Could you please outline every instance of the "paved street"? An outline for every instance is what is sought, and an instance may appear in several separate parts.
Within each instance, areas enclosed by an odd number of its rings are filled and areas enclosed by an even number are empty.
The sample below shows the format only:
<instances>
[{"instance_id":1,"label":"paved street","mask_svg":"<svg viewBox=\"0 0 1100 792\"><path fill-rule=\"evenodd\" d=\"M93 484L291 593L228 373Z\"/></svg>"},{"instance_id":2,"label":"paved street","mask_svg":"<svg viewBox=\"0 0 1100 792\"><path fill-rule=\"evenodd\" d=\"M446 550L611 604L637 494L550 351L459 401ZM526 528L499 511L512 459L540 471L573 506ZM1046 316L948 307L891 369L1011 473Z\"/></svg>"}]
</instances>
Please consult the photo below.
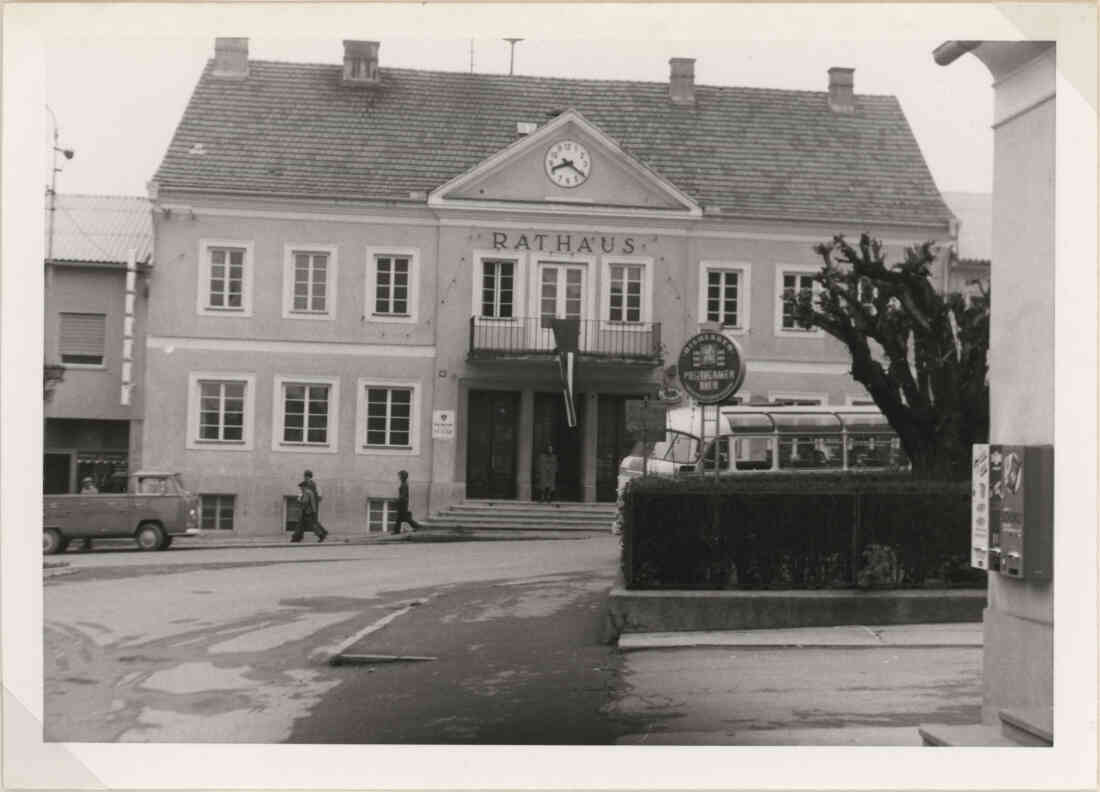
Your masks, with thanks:
<instances>
[{"instance_id":1,"label":"paved street","mask_svg":"<svg viewBox=\"0 0 1100 792\"><path fill-rule=\"evenodd\" d=\"M915 744L918 722L976 722L980 706L980 647L815 647L811 638L785 636L782 648L766 645L643 649L624 652L605 644L603 606L618 564L618 538L598 536L558 540L289 546L215 549L182 546L164 553L140 553L125 547L53 557L45 584L46 736L50 740L359 743L604 744ZM332 667L326 661L335 652L367 663Z\"/></svg>"}]
</instances>

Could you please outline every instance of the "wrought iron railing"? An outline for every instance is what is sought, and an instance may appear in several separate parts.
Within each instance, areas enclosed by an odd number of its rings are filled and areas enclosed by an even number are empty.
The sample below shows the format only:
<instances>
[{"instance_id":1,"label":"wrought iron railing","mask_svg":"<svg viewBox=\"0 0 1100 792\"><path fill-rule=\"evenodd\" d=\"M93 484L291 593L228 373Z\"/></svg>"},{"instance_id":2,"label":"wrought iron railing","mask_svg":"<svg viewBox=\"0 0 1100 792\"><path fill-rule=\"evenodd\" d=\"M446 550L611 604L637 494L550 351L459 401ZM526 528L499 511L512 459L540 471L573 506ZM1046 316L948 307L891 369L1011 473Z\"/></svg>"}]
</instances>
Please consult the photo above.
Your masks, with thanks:
<instances>
[{"instance_id":1,"label":"wrought iron railing","mask_svg":"<svg viewBox=\"0 0 1100 792\"><path fill-rule=\"evenodd\" d=\"M469 357L474 358L489 358L553 353L556 349L555 337L548 320L538 317L521 317L506 319L497 319L473 316L469 325ZM578 320L578 352L583 355L616 358L659 361L661 357L660 323L617 322L596 320Z\"/></svg>"}]
</instances>

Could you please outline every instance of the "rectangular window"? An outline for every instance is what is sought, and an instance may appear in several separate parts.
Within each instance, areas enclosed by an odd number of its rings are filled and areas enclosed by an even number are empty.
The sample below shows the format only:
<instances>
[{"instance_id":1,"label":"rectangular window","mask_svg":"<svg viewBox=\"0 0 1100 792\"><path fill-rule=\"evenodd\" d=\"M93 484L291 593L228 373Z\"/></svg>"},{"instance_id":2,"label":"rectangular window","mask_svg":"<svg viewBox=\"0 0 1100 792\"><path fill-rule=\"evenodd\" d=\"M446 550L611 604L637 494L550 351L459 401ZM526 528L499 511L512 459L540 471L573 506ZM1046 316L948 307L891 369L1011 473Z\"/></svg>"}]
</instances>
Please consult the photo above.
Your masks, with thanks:
<instances>
[{"instance_id":1,"label":"rectangular window","mask_svg":"<svg viewBox=\"0 0 1100 792\"><path fill-rule=\"evenodd\" d=\"M104 361L106 314L76 313L60 313L59 353L62 364L73 365L103 366Z\"/></svg>"},{"instance_id":2,"label":"rectangular window","mask_svg":"<svg viewBox=\"0 0 1100 792\"><path fill-rule=\"evenodd\" d=\"M285 383L283 387L283 443L328 445L329 402L330 389L329 385Z\"/></svg>"},{"instance_id":3,"label":"rectangular window","mask_svg":"<svg viewBox=\"0 0 1100 792\"><path fill-rule=\"evenodd\" d=\"M496 318L507 319L513 317L516 261L510 260L498 260L484 259L482 265L481 316L485 318Z\"/></svg>"},{"instance_id":4,"label":"rectangular window","mask_svg":"<svg viewBox=\"0 0 1100 792\"><path fill-rule=\"evenodd\" d=\"M327 312L328 300L328 284L329 258L328 253L295 251L293 255L293 279L292 312L322 314Z\"/></svg>"},{"instance_id":5,"label":"rectangular window","mask_svg":"<svg viewBox=\"0 0 1100 792\"><path fill-rule=\"evenodd\" d=\"M367 529L369 533L384 533L394 529L397 515L396 503L390 499L370 498L367 503Z\"/></svg>"},{"instance_id":6,"label":"rectangular window","mask_svg":"<svg viewBox=\"0 0 1100 792\"><path fill-rule=\"evenodd\" d=\"M814 280L812 273L797 273L783 272L782 277L782 289L780 297L782 306L782 315L781 328L786 331L810 331L814 329L801 326L796 320L793 306L788 303L787 299L796 295L812 293Z\"/></svg>"},{"instance_id":7,"label":"rectangular window","mask_svg":"<svg viewBox=\"0 0 1100 792\"><path fill-rule=\"evenodd\" d=\"M740 272L732 270L708 270L706 285L706 317L708 322L717 322L724 327L740 327L739 316L739 302Z\"/></svg>"},{"instance_id":8,"label":"rectangular window","mask_svg":"<svg viewBox=\"0 0 1100 792\"><path fill-rule=\"evenodd\" d=\"M407 448L411 447L412 389L400 388L372 387L368 386L366 390L366 422L365 445L369 447L392 448Z\"/></svg>"},{"instance_id":9,"label":"rectangular window","mask_svg":"<svg viewBox=\"0 0 1100 792\"><path fill-rule=\"evenodd\" d=\"M623 322L640 322L642 309L642 288L643 268L639 265L611 265L610 270L610 300L609 317L610 321Z\"/></svg>"},{"instance_id":10,"label":"rectangular window","mask_svg":"<svg viewBox=\"0 0 1100 792\"><path fill-rule=\"evenodd\" d=\"M409 316L411 260L409 256L383 255L375 255L376 275L374 313L380 315Z\"/></svg>"},{"instance_id":11,"label":"rectangular window","mask_svg":"<svg viewBox=\"0 0 1100 792\"><path fill-rule=\"evenodd\" d=\"M201 530L234 530L234 518L235 496L231 494L200 494L201 508Z\"/></svg>"},{"instance_id":12,"label":"rectangular window","mask_svg":"<svg viewBox=\"0 0 1100 792\"><path fill-rule=\"evenodd\" d=\"M211 246L207 248L209 258L208 309L232 311L244 311L245 248Z\"/></svg>"},{"instance_id":13,"label":"rectangular window","mask_svg":"<svg viewBox=\"0 0 1100 792\"><path fill-rule=\"evenodd\" d=\"M199 406L198 439L202 441L239 443L244 441L244 429L245 381L219 381L201 380L199 384Z\"/></svg>"}]
</instances>

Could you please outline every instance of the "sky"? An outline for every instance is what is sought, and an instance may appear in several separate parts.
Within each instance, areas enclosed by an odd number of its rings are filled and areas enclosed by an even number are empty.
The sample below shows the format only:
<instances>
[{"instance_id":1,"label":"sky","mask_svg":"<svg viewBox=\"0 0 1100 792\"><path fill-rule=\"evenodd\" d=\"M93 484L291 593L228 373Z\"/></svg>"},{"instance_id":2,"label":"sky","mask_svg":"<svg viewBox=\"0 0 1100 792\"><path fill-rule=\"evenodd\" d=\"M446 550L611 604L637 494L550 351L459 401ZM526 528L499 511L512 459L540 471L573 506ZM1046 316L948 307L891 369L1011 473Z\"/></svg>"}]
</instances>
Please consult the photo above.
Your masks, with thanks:
<instances>
[{"instance_id":1,"label":"sky","mask_svg":"<svg viewBox=\"0 0 1100 792\"><path fill-rule=\"evenodd\" d=\"M941 191L991 192L992 184L992 92L988 71L974 58L965 57L948 67L935 65L931 52L944 38L879 41L721 39L600 38L583 25L583 16L574 11L581 38L541 38L536 33L515 46L516 74L667 82L669 57L695 57L697 83L825 91L828 67L855 67L855 92L897 95ZM213 53L214 35L167 36L158 31L157 35L46 36L45 43L45 99L57 120L60 144L76 153L59 174L58 192L143 195L163 155L205 63ZM472 52L474 72L508 73L510 47L501 37L464 38L439 36L378 35L358 27L341 34L297 39L284 35L250 38L250 59L340 64L343 38L371 38L381 41L381 66L469 72ZM48 179L52 121L47 116L42 179ZM530 26L517 21L515 36L523 35ZM247 36L248 30L232 29L224 33Z\"/></svg>"}]
</instances>

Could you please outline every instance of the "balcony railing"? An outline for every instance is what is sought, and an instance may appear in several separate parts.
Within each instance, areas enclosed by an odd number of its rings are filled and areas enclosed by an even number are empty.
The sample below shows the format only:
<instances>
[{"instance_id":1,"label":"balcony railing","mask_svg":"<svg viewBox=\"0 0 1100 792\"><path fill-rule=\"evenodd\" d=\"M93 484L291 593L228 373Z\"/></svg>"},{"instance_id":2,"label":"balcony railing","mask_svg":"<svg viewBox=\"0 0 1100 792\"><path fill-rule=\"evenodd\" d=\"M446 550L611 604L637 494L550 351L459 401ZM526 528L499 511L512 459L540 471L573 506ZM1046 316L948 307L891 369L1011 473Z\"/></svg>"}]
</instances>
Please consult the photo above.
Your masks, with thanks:
<instances>
[{"instance_id":1,"label":"balcony railing","mask_svg":"<svg viewBox=\"0 0 1100 792\"><path fill-rule=\"evenodd\" d=\"M486 359L551 354L556 350L555 338L547 320L537 317L519 317L507 319L496 319L472 316L469 325L469 357ZM659 362L661 358L660 323L618 322L597 319L593 320L579 320L578 337L578 350L580 354L610 359L624 359L642 362Z\"/></svg>"}]
</instances>

